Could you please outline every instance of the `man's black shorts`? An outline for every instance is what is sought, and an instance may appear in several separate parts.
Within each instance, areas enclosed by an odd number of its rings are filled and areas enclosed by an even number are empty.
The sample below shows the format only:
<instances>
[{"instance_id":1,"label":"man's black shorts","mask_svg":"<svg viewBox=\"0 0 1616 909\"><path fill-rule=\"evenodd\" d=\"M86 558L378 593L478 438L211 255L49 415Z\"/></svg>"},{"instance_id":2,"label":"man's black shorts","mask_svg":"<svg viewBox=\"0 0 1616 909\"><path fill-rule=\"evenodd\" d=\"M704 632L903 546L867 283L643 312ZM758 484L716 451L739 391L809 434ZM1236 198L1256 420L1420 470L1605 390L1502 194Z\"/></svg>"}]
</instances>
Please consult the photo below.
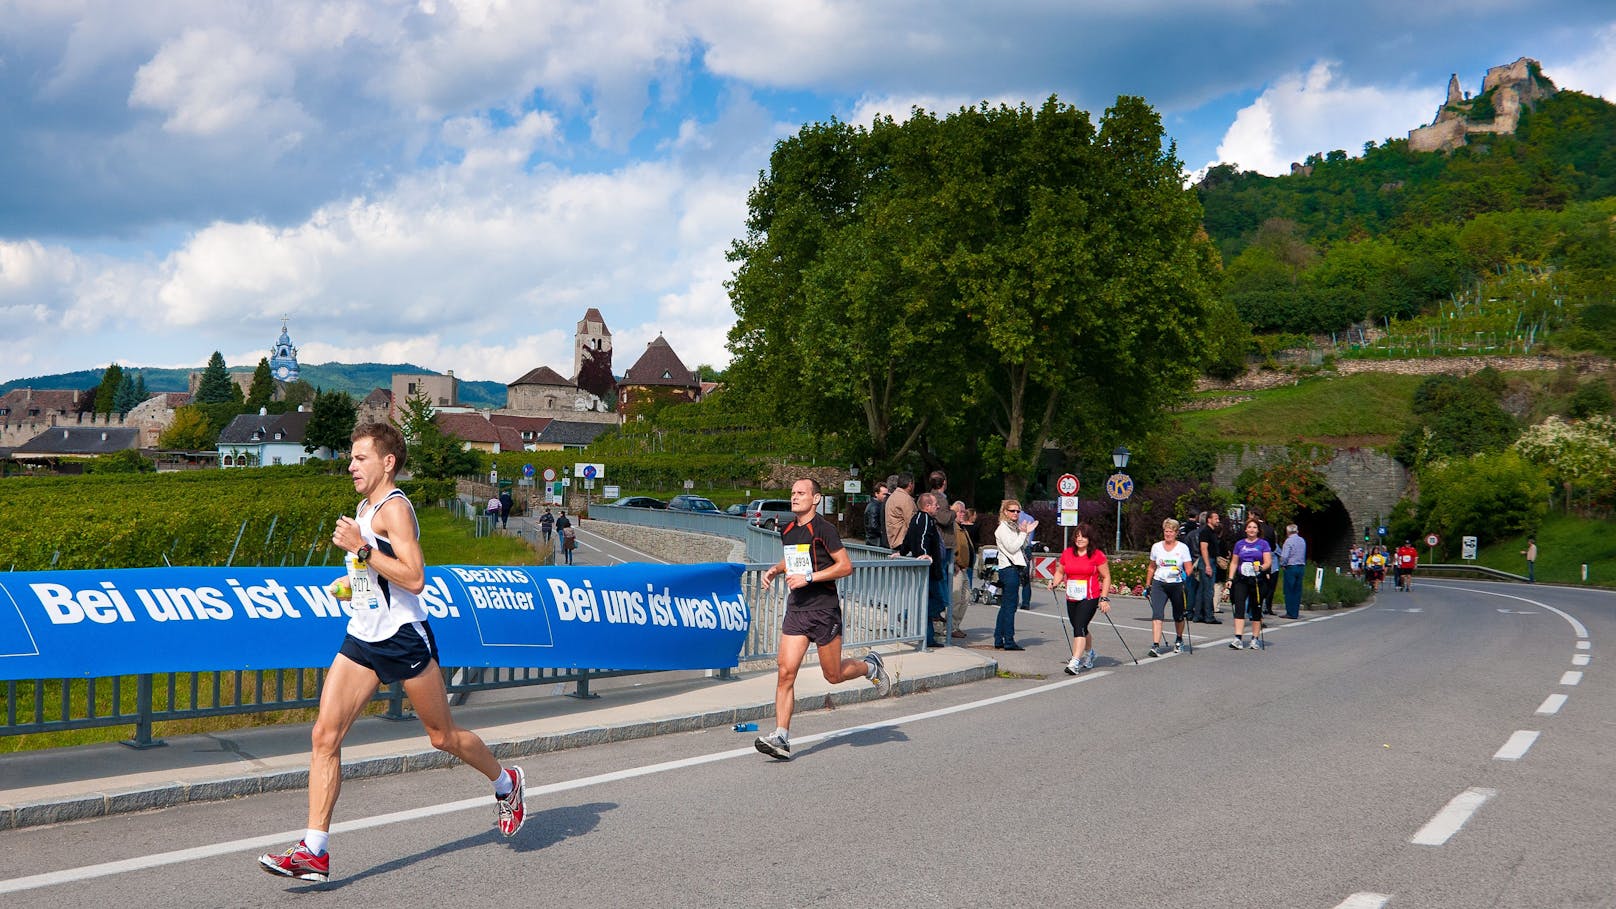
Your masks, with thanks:
<instances>
[{"instance_id":1,"label":"man's black shorts","mask_svg":"<svg viewBox=\"0 0 1616 909\"><path fill-rule=\"evenodd\" d=\"M390 638L380 642L365 642L351 635L346 636L339 652L354 662L375 672L380 682L385 684L412 679L421 674L438 655L434 637L427 622L413 622L403 626Z\"/></svg>"},{"instance_id":2,"label":"man's black shorts","mask_svg":"<svg viewBox=\"0 0 1616 909\"><path fill-rule=\"evenodd\" d=\"M806 636L817 646L825 646L842 634L842 613L839 606L831 609L816 609L808 610L788 609L782 625L782 634Z\"/></svg>"}]
</instances>

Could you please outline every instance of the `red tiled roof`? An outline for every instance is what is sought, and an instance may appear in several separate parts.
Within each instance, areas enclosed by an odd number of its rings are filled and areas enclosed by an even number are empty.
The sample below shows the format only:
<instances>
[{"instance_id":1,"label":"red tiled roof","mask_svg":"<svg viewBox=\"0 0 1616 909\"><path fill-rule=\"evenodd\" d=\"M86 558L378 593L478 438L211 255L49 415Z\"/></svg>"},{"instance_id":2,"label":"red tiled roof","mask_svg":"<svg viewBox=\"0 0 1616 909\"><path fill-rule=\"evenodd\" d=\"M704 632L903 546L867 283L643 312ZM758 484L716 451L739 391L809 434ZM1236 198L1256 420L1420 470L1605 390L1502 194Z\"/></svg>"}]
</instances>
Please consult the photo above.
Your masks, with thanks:
<instances>
[{"instance_id":1,"label":"red tiled roof","mask_svg":"<svg viewBox=\"0 0 1616 909\"><path fill-rule=\"evenodd\" d=\"M437 413L432 420L444 433L453 435L464 442L500 443L498 430L484 415L467 413Z\"/></svg>"},{"instance_id":2,"label":"red tiled roof","mask_svg":"<svg viewBox=\"0 0 1616 909\"><path fill-rule=\"evenodd\" d=\"M495 424L495 428L499 437L499 445L502 451L522 451L524 446L520 431L513 427Z\"/></svg>"},{"instance_id":3,"label":"red tiled roof","mask_svg":"<svg viewBox=\"0 0 1616 909\"><path fill-rule=\"evenodd\" d=\"M597 308L591 307L586 312L583 318L578 322L578 330L582 331L586 323L593 322L598 323L601 327L601 334L606 337L610 337L611 334L604 321L603 317Z\"/></svg>"},{"instance_id":4,"label":"red tiled roof","mask_svg":"<svg viewBox=\"0 0 1616 909\"><path fill-rule=\"evenodd\" d=\"M489 415L490 422L499 427L509 427L521 432L539 433L551 422L553 418L494 413Z\"/></svg>"},{"instance_id":5,"label":"red tiled roof","mask_svg":"<svg viewBox=\"0 0 1616 909\"><path fill-rule=\"evenodd\" d=\"M521 385L548 385L575 388L575 383L563 377L547 366L539 366L512 382L506 387Z\"/></svg>"},{"instance_id":6,"label":"red tiled roof","mask_svg":"<svg viewBox=\"0 0 1616 909\"><path fill-rule=\"evenodd\" d=\"M40 414L61 413L69 414L78 412L85 400L85 392L76 390L40 389L17 388L0 395L0 409L7 409L11 417L28 416L30 411L36 411Z\"/></svg>"}]
</instances>

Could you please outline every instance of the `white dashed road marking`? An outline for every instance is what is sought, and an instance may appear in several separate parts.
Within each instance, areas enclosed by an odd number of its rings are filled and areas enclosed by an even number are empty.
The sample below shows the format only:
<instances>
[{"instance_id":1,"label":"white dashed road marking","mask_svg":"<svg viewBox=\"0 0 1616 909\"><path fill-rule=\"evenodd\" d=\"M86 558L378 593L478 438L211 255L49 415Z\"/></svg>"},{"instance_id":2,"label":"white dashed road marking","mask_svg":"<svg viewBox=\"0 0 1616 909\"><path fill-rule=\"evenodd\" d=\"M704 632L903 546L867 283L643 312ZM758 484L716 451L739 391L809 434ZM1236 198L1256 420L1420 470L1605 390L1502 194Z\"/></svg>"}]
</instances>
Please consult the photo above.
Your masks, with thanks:
<instances>
[{"instance_id":1,"label":"white dashed road marking","mask_svg":"<svg viewBox=\"0 0 1616 909\"><path fill-rule=\"evenodd\" d=\"M1457 795L1429 822L1409 839L1413 845L1441 846L1457 833L1484 803L1497 794L1496 789L1472 787Z\"/></svg>"},{"instance_id":2,"label":"white dashed road marking","mask_svg":"<svg viewBox=\"0 0 1616 909\"><path fill-rule=\"evenodd\" d=\"M1547 697L1537 710L1536 713L1540 715L1553 715L1558 713L1562 706L1567 702L1568 696L1564 694L1552 694Z\"/></svg>"},{"instance_id":3,"label":"white dashed road marking","mask_svg":"<svg viewBox=\"0 0 1616 909\"><path fill-rule=\"evenodd\" d=\"M1522 730L1515 732L1493 756L1494 760L1516 761L1522 759L1540 735L1540 731L1530 731Z\"/></svg>"},{"instance_id":4,"label":"white dashed road marking","mask_svg":"<svg viewBox=\"0 0 1616 909\"><path fill-rule=\"evenodd\" d=\"M1566 686L1575 686L1581 683L1583 675L1582 671L1571 670L1564 673L1561 678L1559 684Z\"/></svg>"},{"instance_id":5,"label":"white dashed road marking","mask_svg":"<svg viewBox=\"0 0 1616 909\"><path fill-rule=\"evenodd\" d=\"M1380 909L1390 900L1390 895L1368 892L1360 892L1351 895L1344 901L1337 905L1336 909Z\"/></svg>"}]
</instances>

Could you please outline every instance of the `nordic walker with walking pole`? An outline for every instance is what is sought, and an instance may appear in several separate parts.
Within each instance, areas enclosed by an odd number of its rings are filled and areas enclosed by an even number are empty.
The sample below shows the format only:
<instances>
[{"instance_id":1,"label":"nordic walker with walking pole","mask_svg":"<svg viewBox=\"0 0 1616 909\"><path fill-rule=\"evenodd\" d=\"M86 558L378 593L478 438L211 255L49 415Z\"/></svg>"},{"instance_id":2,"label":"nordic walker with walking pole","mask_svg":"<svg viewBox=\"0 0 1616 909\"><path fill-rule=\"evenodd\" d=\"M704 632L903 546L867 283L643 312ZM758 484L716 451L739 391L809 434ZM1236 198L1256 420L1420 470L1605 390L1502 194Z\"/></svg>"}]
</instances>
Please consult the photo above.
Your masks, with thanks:
<instances>
[{"instance_id":1,"label":"nordic walker with walking pole","mask_svg":"<svg viewBox=\"0 0 1616 909\"><path fill-rule=\"evenodd\" d=\"M1064 590L1068 615L1073 632L1073 656L1064 669L1067 674L1075 675L1094 666L1095 653L1089 625L1097 610L1107 614L1110 609L1108 593L1112 582L1106 555L1093 546L1092 527L1083 522L1074 528L1071 542L1058 559L1050 586L1052 590Z\"/></svg>"},{"instance_id":2,"label":"nordic walker with walking pole","mask_svg":"<svg viewBox=\"0 0 1616 909\"><path fill-rule=\"evenodd\" d=\"M1176 636L1171 652L1185 652L1186 612L1185 580L1192 558L1189 548L1178 540L1179 522L1171 517L1162 522L1163 539L1152 545L1147 562L1145 580L1152 616L1152 645L1148 653L1153 659L1169 652L1162 632L1166 605L1171 602Z\"/></svg>"},{"instance_id":3,"label":"nordic walker with walking pole","mask_svg":"<svg viewBox=\"0 0 1616 909\"><path fill-rule=\"evenodd\" d=\"M1262 637L1262 613L1258 585L1259 578L1263 572L1271 570L1273 563L1273 551L1268 542L1260 537L1261 527L1254 518L1245 523L1245 537L1235 543L1230 560L1229 575L1231 609L1234 616L1234 638L1228 646L1232 649L1244 649L1241 638L1245 619L1249 618L1252 624L1251 650L1264 649Z\"/></svg>"}]
</instances>

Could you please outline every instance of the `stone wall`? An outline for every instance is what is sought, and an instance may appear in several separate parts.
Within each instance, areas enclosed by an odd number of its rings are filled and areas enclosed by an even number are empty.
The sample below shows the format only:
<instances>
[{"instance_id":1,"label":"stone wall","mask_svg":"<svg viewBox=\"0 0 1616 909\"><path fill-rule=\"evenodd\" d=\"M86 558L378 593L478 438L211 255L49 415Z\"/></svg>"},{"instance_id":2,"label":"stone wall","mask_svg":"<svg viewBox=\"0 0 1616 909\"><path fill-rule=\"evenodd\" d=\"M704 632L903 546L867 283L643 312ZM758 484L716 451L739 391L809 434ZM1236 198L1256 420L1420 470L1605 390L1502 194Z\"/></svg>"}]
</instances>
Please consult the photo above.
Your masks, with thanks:
<instances>
[{"instance_id":1,"label":"stone wall","mask_svg":"<svg viewBox=\"0 0 1616 909\"><path fill-rule=\"evenodd\" d=\"M1569 358L1546 356L1476 357L1435 357L1415 359L1342 359L1335 362L1332 373L1341 376L1370 372L1379 372L1410 375L1447 374L1465 376L1489 367L1502 371L1555 371L1568 364L1580 375L1604 373L1612 368L1612 361L1606 357L1584 356ZM1291 371L1251 370L1232 380L1217 380L1204 377L1196 382L1195 390L1203 392L1215 390L1234 392L1246 392L1294 384L1301 378Z\"/></svg>"},{"instance_id":2,"label":"stone wall","mask_svg":"<svg viewBox=\"0 0 1616 909\"><path fill-rule=\"evenodd\" d=\"M1410 491L1411 477L1407 469L1390 456L1373 450L1358 448L1336 449L1334 456L1320 467L1320 472L1347 512L1349 536L1357 528L1386 522L1396 503ZM1232 489L1240 473L1251 467L1261 467L1286 459L1290 452L1286 446L1248 446L1240 452L1221 456L1213 475L1214 485ZM1332 561L1344 562L1345 550L1341 552L1315 552L1310 556L1322 562Z\"/></svg>"}]
</instances>

